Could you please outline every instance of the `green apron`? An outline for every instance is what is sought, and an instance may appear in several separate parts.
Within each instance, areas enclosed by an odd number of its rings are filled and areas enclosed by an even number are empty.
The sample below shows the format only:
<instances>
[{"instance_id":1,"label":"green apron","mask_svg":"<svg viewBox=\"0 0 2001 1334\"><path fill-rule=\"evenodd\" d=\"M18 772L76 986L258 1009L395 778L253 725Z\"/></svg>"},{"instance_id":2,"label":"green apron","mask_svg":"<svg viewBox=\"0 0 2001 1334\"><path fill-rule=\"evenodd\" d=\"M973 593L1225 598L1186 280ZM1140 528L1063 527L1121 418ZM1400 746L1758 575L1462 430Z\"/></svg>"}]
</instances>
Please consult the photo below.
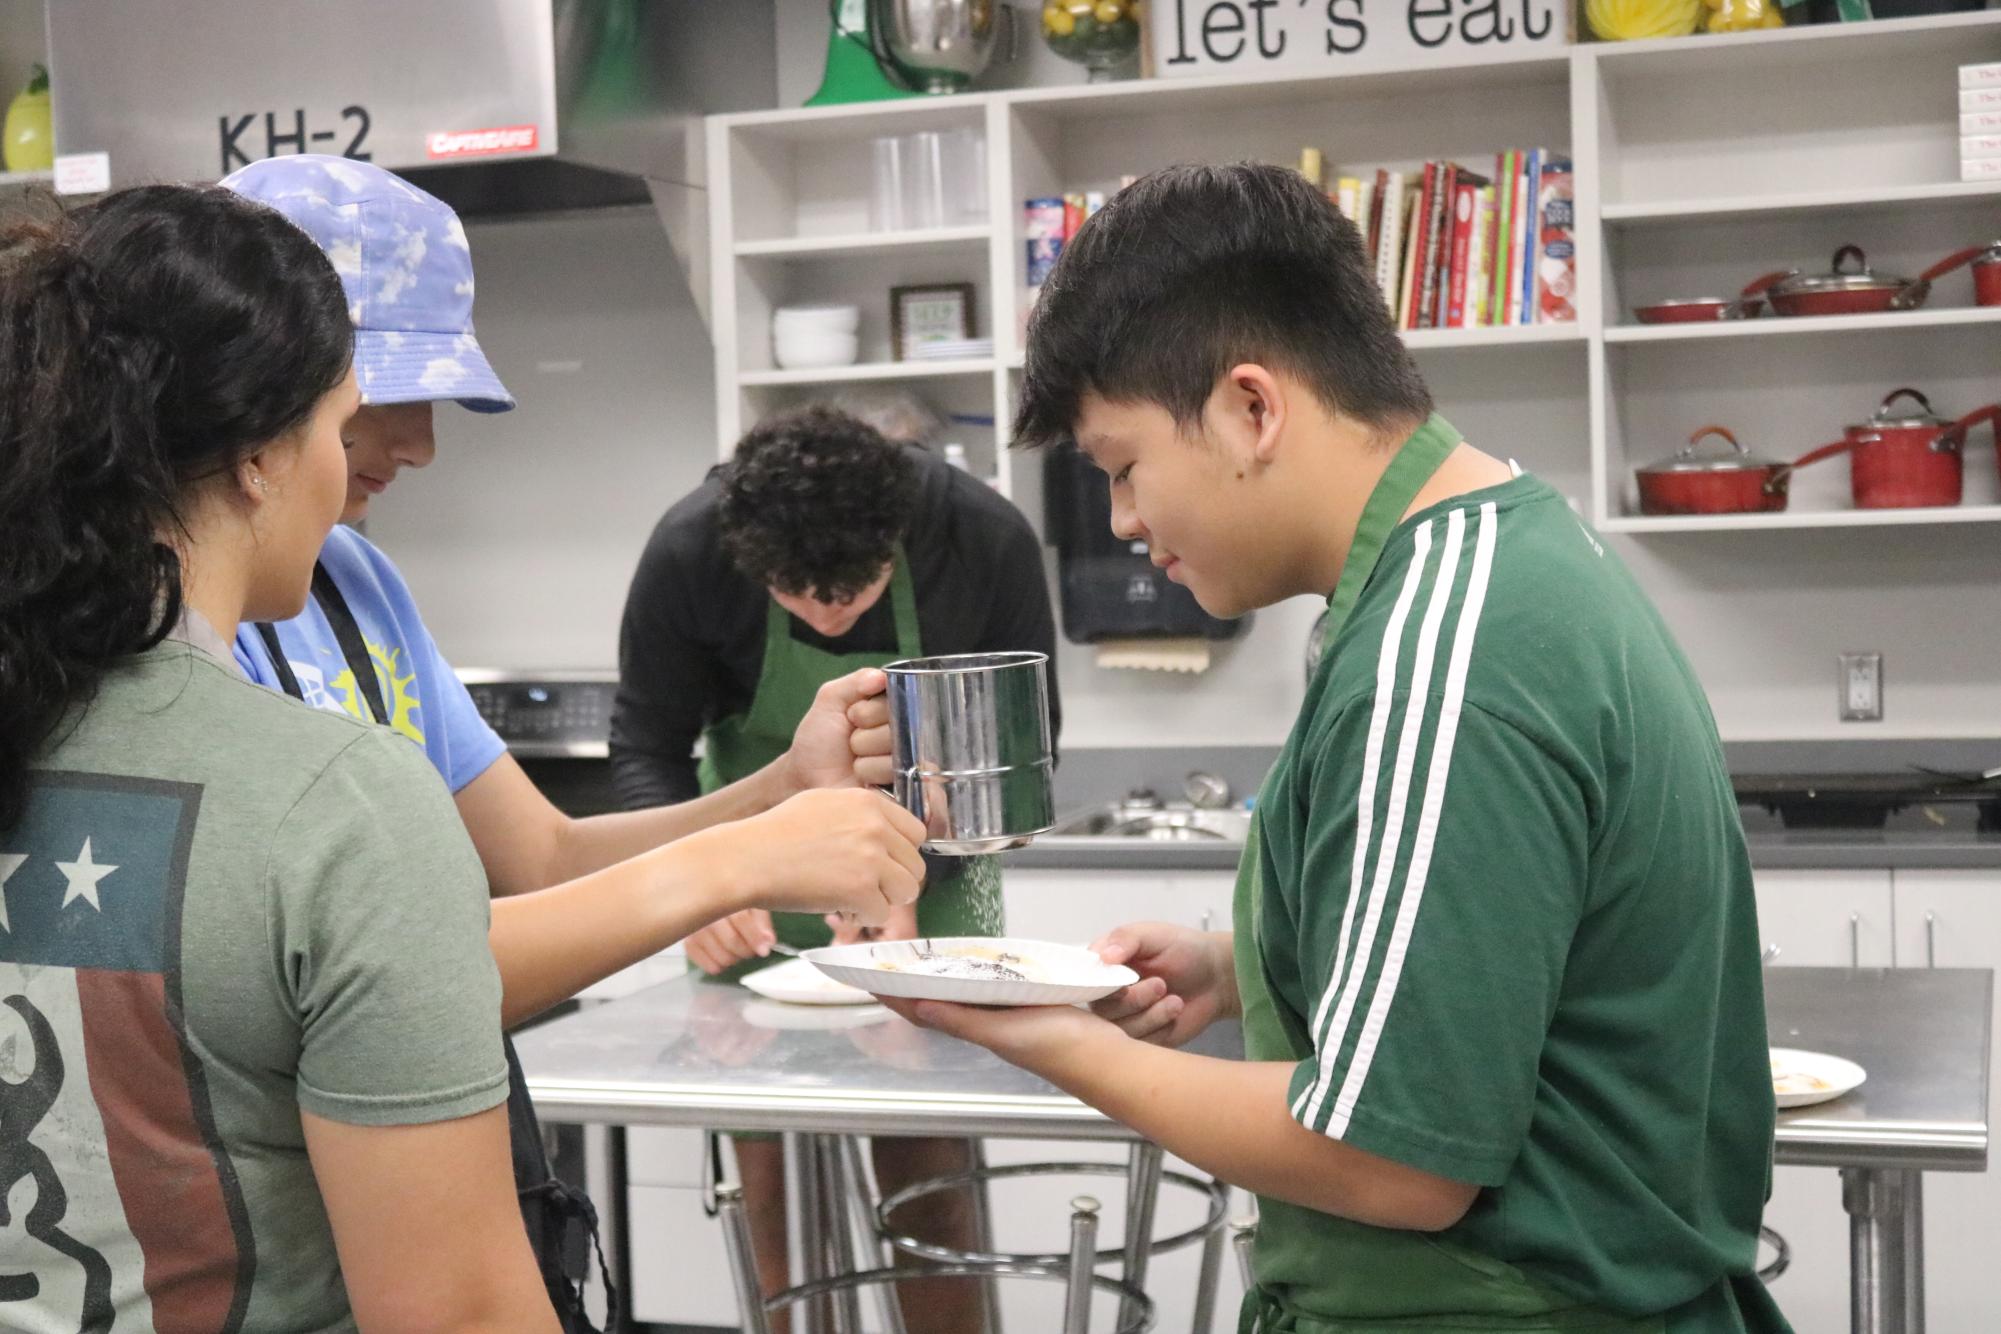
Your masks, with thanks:
<instances>
[{"instance_id":1,"label":"green apron","mask_svg":"<svg viewBox=\"0 0 2001 1334\"><path fill-rule=\"evenodd\" d=\"M1275 1292L1262 1281L1245 1295L1238 1334L1406 1334L1438 1330L1646 1334L1663 1328L1658 1320L1633 1322L1577 1306L1509 1265L1435 1237L1375 1228L1278 1200L1260 1197L1253 1266L1267 1281L1276 1276ZM1434 414L1399 450L1366 504L1329 606L1320 671L1330 670L1336 638L1374 571L1385 543L1430 478L1462 440L1448 422ZM1274 1000L1258 939L1262 895L1261 796L1242 854L1233 905L1235 959L1247 1060L1298 1062L1313 1055L1312 1041L1301 1020ZM1367 1317L1316 1315L1314 1311L1371 1311Z\"/></svg>"},{"instance_id":2,"label":"green apron","mask_svg":"<svg viewBox=\"0 0 2001 1334\"><path fill-rule=\"evenodd\" d=\"M704 733L704 755L697 772L704 794L754 773L786 753L821 685L863 668L882 667L896 660L923 656L914 593L907 559L900 545L896 549L889 591L898 650L893 654L828 652L797 642L792 635L792 617L774 599L769 606L762 670L748 712L717 721ZM924 936L999 935L1004 926L999 861L994 857L948 858L926 855L927 882L918 904L918 930ZM774 933L787 944L803 950L831 944L832 932L821 916L807 913L775 913ZM774 960L752 960L719 976L728 980Z\"/></svg>"}]
</instances>

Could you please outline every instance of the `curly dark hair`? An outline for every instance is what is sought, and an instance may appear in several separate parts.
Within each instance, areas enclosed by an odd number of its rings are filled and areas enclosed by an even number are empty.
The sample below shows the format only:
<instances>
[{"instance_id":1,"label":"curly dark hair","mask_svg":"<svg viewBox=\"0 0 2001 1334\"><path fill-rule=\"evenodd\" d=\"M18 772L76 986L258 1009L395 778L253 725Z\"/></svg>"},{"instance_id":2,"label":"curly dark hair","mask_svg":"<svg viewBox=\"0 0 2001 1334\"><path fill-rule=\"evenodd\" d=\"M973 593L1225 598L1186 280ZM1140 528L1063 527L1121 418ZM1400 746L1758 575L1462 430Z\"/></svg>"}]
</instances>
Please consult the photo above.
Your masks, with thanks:
<instances>
[{"instance_id":1,"label":"curly dark hair","mask_svg":"<svg viewBox=\"0 0 2001 1334\"><path fill-rule=\"evenodd\" d=\"M76 709L87 704L114 661L158 644L180 618L182 565L169 537L179 528L190 489L300 425L348 372L354 336L339 276L311 238L278 213L220 188L145 186L119 192L48 222L26 222L0 232L0 621L0 831L19 822L29 795L29 767Z\"/></svg>"},{"instance_id":2,"label":"curly dark hair","mask_svg":"<svg viewBox=\"0 0 2001 1334\"><path fill-rule=\"evenodd\" d=\"M719 520L723 549L746 577L776 591L837 602L854 597L879 578L909 526L918 499L918 470L908 447L891 442L858 418L817 405L769 419L744 436L720 474L723 491Z\"/></svg>"}]
</instances>

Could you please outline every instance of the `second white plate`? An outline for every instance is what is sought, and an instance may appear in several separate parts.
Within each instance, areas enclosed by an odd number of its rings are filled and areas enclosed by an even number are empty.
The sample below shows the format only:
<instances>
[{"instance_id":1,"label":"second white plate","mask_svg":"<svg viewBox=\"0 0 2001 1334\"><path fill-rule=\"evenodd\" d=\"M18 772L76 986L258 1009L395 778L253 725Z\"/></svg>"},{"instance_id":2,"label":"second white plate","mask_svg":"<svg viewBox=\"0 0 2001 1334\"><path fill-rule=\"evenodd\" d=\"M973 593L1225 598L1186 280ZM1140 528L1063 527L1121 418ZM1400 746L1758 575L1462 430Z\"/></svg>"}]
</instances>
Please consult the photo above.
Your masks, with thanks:
<instances>
[{"instance_id":1,"label":"second white plate","mask_svg":"<svg viewBox=\"0 0 2001 1334\"><path fill-rule=\"evenodd\" d=\"M958 937L854 944L809 950L804 958L838 981L882 996L943 1000L990 1006L1063 1005L1097 1000L1139 980L1131 968L1106 964L1085 947L1010 938Z\"/></svg>"},{"instance_id":2,"label":"second white plate","mask_svg":"<svg viewBox=\"0 0 2001 1334\"><path fill-rule=\"evenodd\" d=\"M1777 1047L1770 1049L1771 1066L1777 1106L1783 1109L1810 1105L1833 1100L1860 1086L1866 1079L1865 1069L1854 1062L1829 1054Z\"/></svg>"},{"instance_id":3,"label":"second white plate","mask_svg":"<svg viewBox=\"0 0 2001 1334\"><path fill-rule=\"evenodd\" d=\"M805 959L794 959L747 974L740 980L745 987L769 999L800 1005L839 1006L867 1004L873 1000L870 994L834 979Z\"/></svg>"}]
</instances>

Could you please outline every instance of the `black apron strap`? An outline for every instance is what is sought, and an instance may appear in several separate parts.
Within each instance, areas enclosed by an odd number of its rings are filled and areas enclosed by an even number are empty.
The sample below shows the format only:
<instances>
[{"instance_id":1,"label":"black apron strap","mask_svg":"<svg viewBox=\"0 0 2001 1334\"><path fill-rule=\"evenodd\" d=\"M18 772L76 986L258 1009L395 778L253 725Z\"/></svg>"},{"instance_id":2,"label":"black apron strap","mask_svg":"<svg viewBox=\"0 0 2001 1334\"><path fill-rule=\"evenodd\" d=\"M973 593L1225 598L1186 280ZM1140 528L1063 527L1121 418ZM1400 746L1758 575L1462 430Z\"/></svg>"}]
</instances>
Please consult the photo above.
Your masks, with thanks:
<instances>
[{"instance_id":1,"label":"black apron strap","mask_svg":"<svg viewBox=\"0 0 2001 1334\"><path fill-rule=\"evenodd\" d=\"M267 650L283 692L294 699L304 701L303 691L284 651L275 627L272 623L258 622L256 629Z\"/></svg>"},{"instance_id":2,"label":"black apron strap","mask_svg":"<svg viewBox=\"0 0 2001 1334\"><path fill-rule=\"evenodd\" d=\"M311 589L328 621L342 652L343 657L369 710L371 719L378 724L387 722L390 716L384 702L374 664L356 620L339 588L323 564L316 563Z\"/></svg>"},{"instance_id":3,"label":"black apron strap","mask_svg":"<svg viewBox=\"0 0 2001 1334\"><path fill-rule=\"evenodd\" d=\"M564 1334L601 1334L587 1314L583 1298L593 1256L606 1294L606 1331L619 1328L619 1298L601 1246L597 1215L590 1198L553 1175L526 1082L511 1038L503 1038L509 1076L508 1119L517 1196L527 1234L545 1286Z\"/></svg>"}]
</instances>

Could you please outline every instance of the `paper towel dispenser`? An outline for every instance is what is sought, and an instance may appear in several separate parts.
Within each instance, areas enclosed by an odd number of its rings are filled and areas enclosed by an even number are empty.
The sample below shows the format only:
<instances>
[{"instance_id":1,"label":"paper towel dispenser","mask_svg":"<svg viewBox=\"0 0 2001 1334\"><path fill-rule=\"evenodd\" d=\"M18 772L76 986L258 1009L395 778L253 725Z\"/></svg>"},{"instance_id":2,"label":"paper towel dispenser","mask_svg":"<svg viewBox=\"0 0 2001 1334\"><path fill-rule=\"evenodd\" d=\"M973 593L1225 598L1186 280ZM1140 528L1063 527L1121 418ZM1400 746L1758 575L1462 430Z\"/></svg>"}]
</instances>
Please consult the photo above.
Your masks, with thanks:
<instances>
[{"instance_id":1,"label":"paper towel dispenser","mask_svg":"<svg viewBox=\"0 0 2001 1334\"><path fill-rule=\"evenodd\" d=\"M1111 532L1110 500L1105 478L1074 444L1066 443L1050 447L1044 454L1045 535L1058 552L1059 596L1063 633L1072 643L1089 644L1111 639L1194 637L1217 641L1235 637L1249 617L1223 621L1204 612L1191 593L1152 565L1145 543L1121 540Z\"/></svg>"}]
</instances>

